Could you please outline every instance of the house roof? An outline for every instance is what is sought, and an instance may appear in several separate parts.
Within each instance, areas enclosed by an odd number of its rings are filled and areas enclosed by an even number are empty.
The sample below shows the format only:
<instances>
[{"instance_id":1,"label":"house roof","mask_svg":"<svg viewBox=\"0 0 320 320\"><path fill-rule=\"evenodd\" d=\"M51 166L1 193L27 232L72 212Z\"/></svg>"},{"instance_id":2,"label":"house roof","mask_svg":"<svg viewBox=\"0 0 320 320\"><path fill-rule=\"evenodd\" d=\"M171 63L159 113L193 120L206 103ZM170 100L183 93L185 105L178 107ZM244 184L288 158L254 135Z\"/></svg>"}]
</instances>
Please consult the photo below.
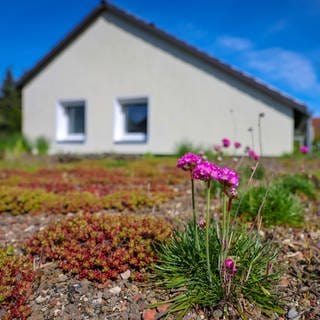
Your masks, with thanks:
<instances>
[{"instance_id":1,"label":"house roof","mask_svg":"<svg viewBox=\"0 0 320 320\"><path fill-rule=\"evenodd\" d=\"M22 88L38 74L43 69L62 51L75 39L83 32L102 14L108 12L157 37L171 44L192 55L219 70L235 78L274 99L300 112L309 116L309 112L307 106L284 94L270 87L254 78L211 56L206 53L201 51L185 42L180 40L158 28L153 23L147 23L109 3L105 1L101 1L101 3L97 6L70 32L48 53L40 60L35 65L35 66L24 74L22 76L17 83L18 88Z\"/></svg>"}]
</instances>

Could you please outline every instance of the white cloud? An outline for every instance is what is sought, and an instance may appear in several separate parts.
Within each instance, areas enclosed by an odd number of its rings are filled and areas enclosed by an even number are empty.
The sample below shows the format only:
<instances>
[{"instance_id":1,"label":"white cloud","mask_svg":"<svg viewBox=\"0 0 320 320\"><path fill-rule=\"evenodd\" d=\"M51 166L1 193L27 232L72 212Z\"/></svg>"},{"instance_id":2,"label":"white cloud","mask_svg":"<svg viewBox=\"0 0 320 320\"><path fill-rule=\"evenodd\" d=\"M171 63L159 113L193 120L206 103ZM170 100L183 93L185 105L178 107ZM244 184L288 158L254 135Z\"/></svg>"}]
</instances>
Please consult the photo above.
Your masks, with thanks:
<instances>
[{"instance_id":1,"label":"white cloud","mask_svg":"<svg viewBox=\"0 0 320 320\"><path fill-rule=\"evenodd\" d=\"M279 81L286 87L300 93L307 93L313 95L320 94L320 79L317 78L317 74L311 60L299 53L278 47L272 47L264 49L256 49L251 41L248 39L229 36L224 36L217 39L218 45L230 52L230 50L237 53L237 58L243 67L253 73L258 72L264 81L276 81L279 85Z\"/></svg>"},{"instance_id":2,"label":"white cloud","mask_svg":"<svg viewBox=\"0 0 320 320\"><path fill-rule=\"evenodd\" d=\"M225 35L227 36L222 36L217 39L217 44L222 47L229 48L236 51L241 51L248 50L252 48L252 42L249 40L244 38L229 36Z\"/></svg>"},{"instance_id":3,"label":"white cloud","mask_svg":"<svg viewBox=\"0 0 320 320\"><path fill-rule=\"evenodd\" d=\"M310 60L300 54L280 48L267 48L269 49L247 51L245 55L247 60L247 64L250 68L258 71L268 76L269 78L283 81L293 89L298 91L302 91L314 88L320 87L320 83L318 82L316 73Z\"/></svg>"}]
</instances>

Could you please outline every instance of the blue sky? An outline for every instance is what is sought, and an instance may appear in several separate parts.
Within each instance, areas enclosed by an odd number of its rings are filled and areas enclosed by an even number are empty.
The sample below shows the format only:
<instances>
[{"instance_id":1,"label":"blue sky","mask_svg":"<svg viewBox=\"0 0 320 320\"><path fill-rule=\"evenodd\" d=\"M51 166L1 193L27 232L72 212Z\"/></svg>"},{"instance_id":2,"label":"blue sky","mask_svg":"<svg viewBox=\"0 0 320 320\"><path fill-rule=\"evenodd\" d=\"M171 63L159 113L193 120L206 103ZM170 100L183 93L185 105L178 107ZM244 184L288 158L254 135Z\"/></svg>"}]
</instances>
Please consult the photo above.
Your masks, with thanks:
<instances>
[{"instance_id":1,"label":"blue sky","mask_svg":"<svg viewBox=\"0 0 320 320\"><path fill-rule=\"evenodd\" d=\"M111 3L148 22L153 22L156 26L265 83L266 84L307 104L312 114L320 116L320 0L223 0L169 0L156 1L138 0L113 0ZM98 4L100 0L0 0L0 34L2 43L0 53L0 77L3 78L6 69L10 66L16 79L29 69L54 46L91 10Z\"/></svg>"}]
</instances>

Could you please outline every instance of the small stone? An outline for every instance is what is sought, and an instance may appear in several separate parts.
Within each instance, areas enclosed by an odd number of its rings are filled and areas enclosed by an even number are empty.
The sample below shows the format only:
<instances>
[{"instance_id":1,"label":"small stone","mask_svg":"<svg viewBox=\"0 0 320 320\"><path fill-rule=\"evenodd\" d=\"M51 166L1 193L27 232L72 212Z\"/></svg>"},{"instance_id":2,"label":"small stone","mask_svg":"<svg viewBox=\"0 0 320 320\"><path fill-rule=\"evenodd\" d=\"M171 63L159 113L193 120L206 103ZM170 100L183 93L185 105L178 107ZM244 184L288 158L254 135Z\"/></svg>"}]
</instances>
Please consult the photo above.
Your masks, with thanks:
<instances>
[{"instance_id":1,"label":"small stone","mask_svg":"<svg viewBox=\"0 0 320 320\"><path fill-rule=\"evenodd\" d=\"M92 317L96 315L95 314L94 309L89 306L86 306L85 308L85 312L90 316Z\"/></svg>"},{"instance_id":2,"label":"small stone","mask_svg":"<svg viewBox=\"0 0 320 320\"><path fill-rule=\"evenodd\" d=\"M300 289L300 293L308 292L310 289L308 286L305 286Z\"/></svg>"},{"instance_id":3,"label":"small stone","mask_svg":"<svg viewBox=\"0 0 320 320\"><path fill-rule=\"evenodd\" d=\"M168 309L170 305L171 304L165 303L167 304L162 304L157 307L158 312L163 313L165 313Z\"/></svg>"},{"instance_id":4,"label":"small stone","mask_svg":"<svg viewBox=\"0 0 320 320\"><path fill-rule=\"evenodd\" d=\"M59 309L55 309L53 312L54 317L59 317L57 316L61 315L61 310Z\"/></svg>"},{"instance_id":5,"label":"small stone","mask_svg":"<svg viewBox=\"0 0 320 320\"><path fill-rule=\"evenodd\" d=\"M92 304L96 307L101 305L102 303L102 297L98 296L97 298L92 300Z\"/></svg>"},{"instance_id":6,"label":"small stone","mask_svg":"<svg viewBox=\"0 0 320 320\"><path fill-rule=\"evenodd\" d=\"M82 301L87 302L89 299L84 295L82 296L81 296L79 300Z\"/></svg>"},{"instance_id":7,"label":"small stone","mask_svg":"<svg viewBox=\"0 0 320 320\"><path fill-rule=\"evenodd\" d=\"M75 292L80 294L81 292L81 284L79 283L77 283L73 285L73 288Z\"/></svg>"},{"instance_id":8,"label":"small stone","mask_svg":"<svg viewBox=\"0 0 320 320\"><path fill-rule=\"evenodd\" d=\"M57 282L64 282L68 280L68 277L67 276L63 274L59 274L58 279L57 277Z\"/></svg>"},{"instance_id":9,"label":"small stone","mask_svg":"<svg viewBox=\"0 0 320 320\"><path fill-rule=\"evenodd\" d=\"M40 295L40 296L37 297L35 301L36 301L37 304L40 304L46 301L47 299L47 297L44 297Z\"/></svg>"},{"instance_id":10,"label":"small stone","mask_svg":"<svg viewBox=\"0 0 320 320\"><path fill-rule=\"evenodd\" d=\"M119 295L121 291L121 287L117 286L115 287L114 287L110 289L109 290L110 293L117 295Z\"/></svg>"},{"instance_id":11,"label":"small stone","mask_svg":"<svg viewBox=\"0 0 320 320\"><path fill-rule=\"evenodd\" d=\"M147 309L143 311L143 317L142 315L143 320L156 320L156 315L157 313L155 309Z\"/></svg>"},{"instance_id":12,"label":"small stone","mask_svg":"<svg viewBox=\"0 0 320 320\"><path fill-rule=\"evenodd\" d=\"M141 318L139 313L137 314L133 313L129 313L128 315L128 319L133 320L140 320Z\"/></svg>"},{"instance_id":13,"label":"small stone","mask_svg":"<svg viewBox=\"0 0 320 320\"><path fill-rule=\"evenodd\" d=\"M287 315L288 319L293 320L299 320L300 318L299 314L296 310L295 308L291 308L288 313Z\"/></svg>"},{"instance_id":14,"label":"small stone","mask_svg":"<svg viewBox=\"0 0 320 320\"><path fill-rule=\"evenodd\" d=\"M34 228L35 230L35 226L34 225L30 225L30 226L24 229L24 232L29 232L33 230Z\"/></svg>"},{"instance_id":15,"label":"small stone","mask_svg":"<svg viewBox=\"0 0 320 320\"><path fill-rule=\"evenodd\" d=\"M139 293L133 296L133 301L136 302L137 302L143 299L143 295Z\"/></svg>"},{"instance_id":16,"label":"small stone","mask_svg":"<svg viewBox=\"0 0 320 320\"><path fill-rule=\"evenodd\" d=\"M129 279L131 275L131 271L129 270L126 271L120 274L121 278L124 280L128 280Z\"/></svg>"},{"instance_id":17,"label":"small stone","mask_svg":"<svg viewBox=\"0 0 320 320\"><path fill-rule=\"evenodd\" d=\"M290 283L288 279L284 278L279 281L280 286L287 287L289 284Z\"/></svg>"},{"instance_id":18,"label":"small stone","mask_svg":"<svg viewBox=\"0 0 320 320\"><path fill-rule=\"evenodd\" d=\"M220 310L215 310L213 313L214 320L215 319L219 319L223 316L223 312Z\"/></svg>"},{"instance_id":19,"label":"small stone","mask_svg":"<svg viewBox=\"0 0 320 320\"><path fill-rule=\"evenodd\" d=\"M70 304L66 304L68 305L64 306L64 309L63 309L65 313L72 315L75 317L77 316L78 312L77 305L72 303Z\"/></svg>"}]
</instances>

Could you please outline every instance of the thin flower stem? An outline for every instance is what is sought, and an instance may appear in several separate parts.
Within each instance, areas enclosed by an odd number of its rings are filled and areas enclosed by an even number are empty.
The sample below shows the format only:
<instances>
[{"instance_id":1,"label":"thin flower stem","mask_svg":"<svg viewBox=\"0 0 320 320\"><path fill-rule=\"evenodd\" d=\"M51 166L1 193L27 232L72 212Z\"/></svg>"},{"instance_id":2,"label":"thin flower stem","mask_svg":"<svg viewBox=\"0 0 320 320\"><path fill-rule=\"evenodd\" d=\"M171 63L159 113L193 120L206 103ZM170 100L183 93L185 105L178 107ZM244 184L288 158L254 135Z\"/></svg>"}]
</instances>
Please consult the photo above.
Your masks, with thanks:
<instances>
[{"instance_id":1,"label":"thin flower stem","mask_svg":"<svg viewBox=\"0 0 320 320\"><path fill-rule=\"evenodd\" d=\"M227 256L227 247L229 236L229 213L227 209L227 204L228 198L226 194L224 192L223 195L223 230L222 230L224 242L223 240L223 246L222 250L224 259L223 258L223 262L226 258Z\"/></svg>"},{"instance_id":2,"label":"thin flower stem","mask_svg":"<svg viewBox=\"0 0 320 320\"><path fill-rule=\"evenodd\" d=\"M224 191L223 194L223 209L222 224L221 228L222 228L221 232L222 236L222 241L220 251L219 263L219 267L221 283L225 283L226 277L227 277L225 268L224 267L224 263L227 257L228 238L228 234L227 219L227 197ZM228 287L224 286L224 295L227 296Z\"/></svg>"},{"instance_id":3,"label":"thin flower stem","mask_svg":"<svg viewBox=\"0 0 320 320\"><path fill-rule=\"evenodd\" d=\"M247 184L249 186L251 183L253 179L253 177L258 167L259 163L259 162L258 160L253 168L252 172Z\"/></svg>"},{"instance_id":4,"label":"thin flower stem","mask_svg":"<svg viewBox=\"0 0 320 320\"><path fill-rule=\"evenodd\" d=\"M200 248L199 240L198 229L196 218L195 204L194 185L194 180L191 175L191 180L192 198L192 205L193 223L195 235L195 244L197 249L199 250Z\"/></svg>"},{"instance_id":5,"label":"thin flower stem","mask_svg":"<svg viewBox=\"0 0 320 320\"><path fill-rule=\"evenodd\" d=\"M207 190L207 199L206 218L206 252L207 264L207 268L208 276L210 284L212 284L212 279L211 268L210 259L209 240L210 221L210 214L209 216L210 210L210 197L211 181L208 181Z\"/></svg>"}]
</instances>

